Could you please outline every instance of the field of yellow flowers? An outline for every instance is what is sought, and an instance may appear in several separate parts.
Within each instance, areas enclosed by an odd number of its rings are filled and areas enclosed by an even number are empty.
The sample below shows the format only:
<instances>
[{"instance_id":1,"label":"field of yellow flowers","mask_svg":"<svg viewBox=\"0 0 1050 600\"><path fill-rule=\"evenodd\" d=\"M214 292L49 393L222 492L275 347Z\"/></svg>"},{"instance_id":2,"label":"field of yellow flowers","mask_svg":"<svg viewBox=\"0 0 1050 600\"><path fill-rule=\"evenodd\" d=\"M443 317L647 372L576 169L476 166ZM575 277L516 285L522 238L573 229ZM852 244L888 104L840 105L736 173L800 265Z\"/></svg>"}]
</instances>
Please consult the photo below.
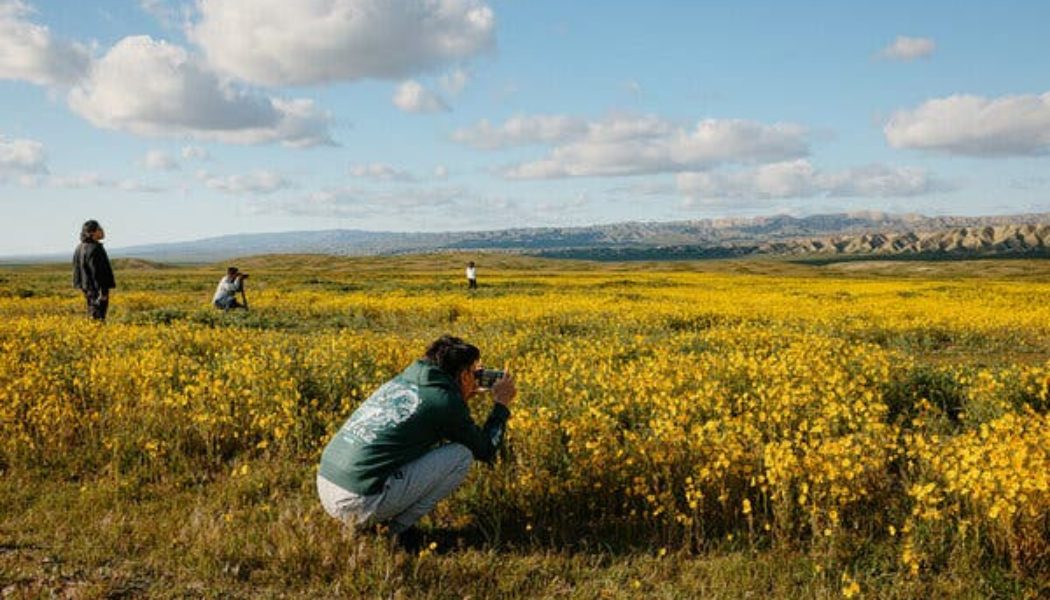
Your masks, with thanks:
<instances>
[{"instance_id":1,"label":"field of yellow flowers","mask_svg":"<svg viewBox=\"0 0 1050 600\"><path fill-rule=\"evenodd\" d=\"M301 590L367 568L340 556L339 544L365 543L316 532L334 527L311 501L312 470L328 436L369 393L420 354L428 341L448 331L482 348L484 363L514 368L520 393L500 464L481 468L424 525L431 529L469 532L488 551L648 557L681 563L743 552L742 556L791 556L811 572L793 578L803 597L928 594L949 579L979 595L1034 596L1050 591L1050 268L1038 261L1018 264L1033 276L877 276L800 267L705 269L705 265L598 268L572 263L509 261L504 268L482 269L481 289L469 294L458 278L460 269L424 267L425 262L259 260L251 271L250 312L223 314L206 305L221 268L119 269L109 322L101 327L81 316L81 302L58 267L0 269L0 579L9 589L30 593L64 587L46 569L24 565L27 549L56 544L49 536L77 536L75 525L49 529L55 520L93 503L154 506L153 513L209 524L176 534L215 560L177 569L155 557L146 578L269 583L290 563L319 560L324 566L303 575ZM471 588L452 574L465 556L440 555L444 538L421 556L383 567L403 572L398 589L410 596L459 597ZM642 586L674 598L683 589L700 590L670 576L652 581L628 574L592 588L569 585L567 595L633 594ZM249 561L233 549L208 547L204 537L254 529L256 543L271 544ZM98 564L150 553L164 539L82 557L82 578L98 580ZM161 497L197 498L198 506L208 506L212 519L150 504ZM297 533L295 560L283 556L278 526ZM136 531L148 520L82 526ZM790 583L757 587L767 593L792 593ZM64 502L48 502L39 497L80 490ZM484 396L473 401L479 416L488 408ZM226 498L201 505L200 494Z\"/></svg>"}]
</instances>

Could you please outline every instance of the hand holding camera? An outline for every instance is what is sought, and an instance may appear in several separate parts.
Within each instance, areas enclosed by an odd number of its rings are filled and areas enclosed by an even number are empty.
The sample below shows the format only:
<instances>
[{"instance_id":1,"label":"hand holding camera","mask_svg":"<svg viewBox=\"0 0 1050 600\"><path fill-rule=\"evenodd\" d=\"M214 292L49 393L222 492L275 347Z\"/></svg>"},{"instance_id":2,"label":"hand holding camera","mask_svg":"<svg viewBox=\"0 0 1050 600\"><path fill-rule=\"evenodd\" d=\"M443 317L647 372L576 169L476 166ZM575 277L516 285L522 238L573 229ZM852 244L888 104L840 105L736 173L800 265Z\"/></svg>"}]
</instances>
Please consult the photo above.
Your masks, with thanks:
<instances>
[{"instance_id":1,"label":"hand holding camera","mask_svg":"<svg viewBox=\"0 0 1050 600\"><path fill-rule=\"evenodd\" d=\"M505 375L504 371L495 369L479 368L474 373L479 388L486 389L490 389L496 381L500 379Z\"/></svg>"},{"instance_id":2,"label":"hand holding camera","mask_svg":"<svg viewBox=\"0 0 1050 600\"><path fill-rule=\"evenodd\" d=\"M517 393L515 380L511 372L507 371L492 369L478 369L475 374L479 387L483 389L491 389L495 402L507 406L513 401Z\"/></svg>"}]
</instances>

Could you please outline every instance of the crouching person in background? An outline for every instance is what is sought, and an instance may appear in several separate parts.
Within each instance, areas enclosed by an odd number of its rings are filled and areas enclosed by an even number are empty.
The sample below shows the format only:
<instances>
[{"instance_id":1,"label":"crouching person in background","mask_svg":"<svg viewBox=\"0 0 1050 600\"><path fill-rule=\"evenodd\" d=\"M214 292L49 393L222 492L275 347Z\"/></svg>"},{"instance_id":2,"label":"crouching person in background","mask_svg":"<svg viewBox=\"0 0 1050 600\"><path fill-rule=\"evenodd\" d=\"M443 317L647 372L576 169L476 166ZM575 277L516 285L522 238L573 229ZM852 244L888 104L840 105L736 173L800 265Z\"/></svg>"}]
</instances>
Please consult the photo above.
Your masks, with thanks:
<instances>
[{"instance_id":1,"label":"crouching person in background","mask_svg":"<svg viewBox=\"0 0 1050 600\"><path fill-rule=\"evenodd\" d=\"M247 308L246 304L239 303L237 300L237 294L243 292L244 288L244 281L249 275L239 271L237 267L231 266L227 270L227 274L221 279L216 289L212 302L215 307L225 311L230 309Z\"/></svg>"},{"instance_id":2,"label":"crouching person in background","mask_svg":"<svg viewBox=\"0 0 1050 600\"><path fill-rule=\"evenodd\" d=\"M384 523L399 545L410 549L422 542L414 524L462 483L474 459L493 462L504 434L516 388L513 376L508 372L491 386L495 403L484 425L479 428L471 418L466 400L481 390L476 373L480 364L480 349L458 338L446 335L433 342L422 357L375 391L350 417L333 437L322 454L317 480L318 494L327 513L356 529Z\"/></svg>"}]
</instances>

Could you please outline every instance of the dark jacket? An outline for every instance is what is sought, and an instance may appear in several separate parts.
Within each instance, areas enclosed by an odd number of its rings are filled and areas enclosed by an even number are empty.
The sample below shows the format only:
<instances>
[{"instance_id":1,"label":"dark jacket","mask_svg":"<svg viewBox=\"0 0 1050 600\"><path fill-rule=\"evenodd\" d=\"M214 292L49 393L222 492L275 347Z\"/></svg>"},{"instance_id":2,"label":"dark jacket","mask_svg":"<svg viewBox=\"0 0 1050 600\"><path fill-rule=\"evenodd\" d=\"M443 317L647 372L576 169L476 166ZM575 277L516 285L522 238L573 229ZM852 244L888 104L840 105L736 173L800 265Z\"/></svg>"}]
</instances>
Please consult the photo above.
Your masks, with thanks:
<instances>
[{"instance_id":1,"label":"dark jacket","mask_svg":"<svg viewBox=\"0 0 1050 600\"><path fill-rule=\"evenodd\" d=\"M114 275L106 252L101 243L93 240L83 242L76 248L73 259L73 286L87 292L103 292L116 287Z\"/></svg>"},{"instance_id":2,"label":"dark jacket","mask_svg":"<svg viewBox=\"0 0 1050 600\"><path fill-rule=\"evenodd\" d=\"M402 373L382 386L358 407L325 448L319 468L320 475L346 490L362 495L378 494L387 477L401 466L420 457L445 439L468 447L476 459L489 462L494 459L503 437L510 411L500 403L494 405L485 424L479 428L472 419L468 407L451 377L429 361L421 360L412 364Z\"/></svg>"}]
</instances>

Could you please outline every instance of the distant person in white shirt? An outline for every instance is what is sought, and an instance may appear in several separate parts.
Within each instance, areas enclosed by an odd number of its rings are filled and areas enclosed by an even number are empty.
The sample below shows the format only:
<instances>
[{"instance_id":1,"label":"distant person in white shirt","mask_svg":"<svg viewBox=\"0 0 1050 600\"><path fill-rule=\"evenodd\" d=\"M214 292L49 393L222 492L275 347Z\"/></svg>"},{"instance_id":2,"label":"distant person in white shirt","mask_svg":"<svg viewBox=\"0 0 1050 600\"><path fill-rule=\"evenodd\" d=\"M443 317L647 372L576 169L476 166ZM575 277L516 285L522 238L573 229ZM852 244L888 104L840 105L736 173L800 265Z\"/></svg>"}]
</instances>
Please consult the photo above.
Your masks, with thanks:
<instances>
[{"instance_id":1,"label":"distant person in white shirt","mask_svg":"<svg viewBox=\"0 0 1050 600\"><path fill-rule=\"evenodd\" d=\"M248 274L240 272L237 267L232 266L227 268L227 274L220 281L218 285L212 302L215 307L223 310L227 310L239 308L247 308L247 306L237 301L236 294L243 291L244 287L244 279L248 277Z\"/></svg>"},{"instance_id":2,"label":"distant person in white shirt","mask_svg":"<svg viewBox=\"0 0 1050 600\"><path fill-rule=\"evenodd\" d=\"M468 289L477 289L477 284L476 267L474 262L470 261L466 268L466 276L468 283Z\"/></svg>"}]
</instances>

